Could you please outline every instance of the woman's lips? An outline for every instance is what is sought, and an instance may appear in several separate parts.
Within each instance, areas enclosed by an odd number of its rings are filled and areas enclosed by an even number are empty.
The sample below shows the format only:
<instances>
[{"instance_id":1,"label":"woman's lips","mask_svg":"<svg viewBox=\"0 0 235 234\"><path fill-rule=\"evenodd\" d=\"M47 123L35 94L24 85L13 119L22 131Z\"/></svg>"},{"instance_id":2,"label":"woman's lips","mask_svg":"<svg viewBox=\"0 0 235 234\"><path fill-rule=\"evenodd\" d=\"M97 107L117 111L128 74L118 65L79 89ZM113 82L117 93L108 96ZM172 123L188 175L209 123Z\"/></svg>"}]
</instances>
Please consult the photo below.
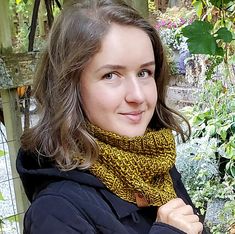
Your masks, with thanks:
<instances>
[{"instance_id":1,"label":"woman's lips","mask_svg":"<svg viewBox=\"0 0 235 234\"><path fill-rule=\"evenodd\" d=\"M125 116L126 118L132 122L137 123L141 121L142 117L143 111L139 111L137 112L132 112L122 113L121 115Z\"/></svg>"}]
</instances>

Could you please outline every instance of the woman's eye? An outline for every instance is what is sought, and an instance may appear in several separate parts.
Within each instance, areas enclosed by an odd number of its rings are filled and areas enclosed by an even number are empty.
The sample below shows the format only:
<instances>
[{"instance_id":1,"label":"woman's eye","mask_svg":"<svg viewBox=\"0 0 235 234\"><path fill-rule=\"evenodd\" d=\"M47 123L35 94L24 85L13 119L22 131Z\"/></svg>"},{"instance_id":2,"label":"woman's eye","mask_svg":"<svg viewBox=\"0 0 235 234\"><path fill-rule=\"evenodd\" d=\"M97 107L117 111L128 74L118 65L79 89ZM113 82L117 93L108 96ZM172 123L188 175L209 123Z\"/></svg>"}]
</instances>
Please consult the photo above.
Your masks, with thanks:
<instances>
[{"instance_id":1,"label":"woman's eye","mask_svg":"<svg viewBox=\"0 0 235 234\"><path fill-rule=\"evenodd\" d=\"M117 75L113 73L108 73L104 75L103 78L108 80L112 80L118 77L117 76Z\"/></svg>"},{"instance_id":2,"label":"woman's eye","mask_svg":"<svg viewBox=\"0 0 235 234\"><path fill-rule=\"evenodd\" d=\"M152 75L152 72L148 70L142 70L136 75L141 78L146 78Z\"/></svg>"}]
</instances>

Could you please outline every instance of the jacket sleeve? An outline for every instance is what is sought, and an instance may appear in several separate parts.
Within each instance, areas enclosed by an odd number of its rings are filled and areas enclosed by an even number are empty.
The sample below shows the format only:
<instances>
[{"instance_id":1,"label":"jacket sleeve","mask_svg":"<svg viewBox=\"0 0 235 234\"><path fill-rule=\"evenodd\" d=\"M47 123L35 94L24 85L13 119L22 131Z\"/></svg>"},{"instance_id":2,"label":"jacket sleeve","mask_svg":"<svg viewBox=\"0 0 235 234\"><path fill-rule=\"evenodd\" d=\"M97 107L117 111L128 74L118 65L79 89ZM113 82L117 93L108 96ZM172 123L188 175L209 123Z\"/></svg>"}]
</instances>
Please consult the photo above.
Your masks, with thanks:
<instances>
[{"instance_id":1,"label":"jacket sleeve","mask_svg":"<svg viewBox=\"0 0 235 234\"><path fill-rule=\"evenodd\" d=\"M164 223L159 222L155 222L150 230L149 234L186 234L186 233L174 227Z\"/></svg>"},{"instance_id":2,"label":"jacket sleeve","mask_svg":"<svg viewBox=\"0 0 235 234\"><path fill-rule=\"evenodd\" d=\"M40 234L44 233L53 234L76 234L80 233L85 234L92 234L96 233L94 228L84 219L82 214L76 209L74 207L69 201L60 196L46 195L47 196L42 196L38 198L34 201L25 215L24 224L24 234Z\"/></svg>"}]
</instances>

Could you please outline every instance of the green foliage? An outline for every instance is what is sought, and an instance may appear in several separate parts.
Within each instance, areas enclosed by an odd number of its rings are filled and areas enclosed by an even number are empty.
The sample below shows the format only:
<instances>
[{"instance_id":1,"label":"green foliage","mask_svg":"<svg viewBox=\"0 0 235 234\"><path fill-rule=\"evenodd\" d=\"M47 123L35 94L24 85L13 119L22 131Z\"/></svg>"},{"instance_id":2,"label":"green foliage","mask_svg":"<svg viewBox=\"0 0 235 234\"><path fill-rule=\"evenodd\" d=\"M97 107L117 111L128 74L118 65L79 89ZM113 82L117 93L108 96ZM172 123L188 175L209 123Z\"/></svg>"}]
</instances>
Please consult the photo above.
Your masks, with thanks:
<instances>
[{"instance_id":1,"label":"green foliage","mask_svg":"<svg viewBox=\"0 0 235 234\"><path fill-rule=\"evenodd\" d=\"M222 233L227 234L234 233L230 231L232 226L235 224L234 222L235 222L234 218L235 216L235 204L234 197L226 202L225 203L223 209L220 210L218 215L221 222L220 223L216 225L209 223L207 223L207 225L210 229L210 232L214 234L220 234ZM217 192L216 190L215 193Z\"/></svg>"},{"instance_id":2,"label":"green foliage","mask_svg":"<svg viewBox=\"0 0 235 234\"><path fill-rule=\"evenodd\" d=\"M10 0L9 3L12 20L15 23L12 25L13 33L12 35L13 39L13 51L16 52L25 52L27 51L28 43L28 36L30 28L31 13L32 11L33 3L32 1L28 1L26 2L22 0Z\"/></svg>"},{"instance_id":3,"label":"green foliage","mask_svg":"<svg viewBox=\"0 0 235 234\"><path fill-rule=\"evenodd\" d=\"M14 216L10 216L5 219L11 222L19 222L19 215L12 215Z\"/></svg>"},{"instance_id":4,"label":"green foliage","mask_svg":"<svg viewBox=\"0 0 235 234\"><path fill-rule=\"evenodd\" d=\"M30 32L31 26L30 28L31 22L34 3L36 1L22 0L9 0L10 12L11 17L12 17L11 21L15 23L12 25L12 29L13 33L12 32L13 40L13 51L16 53L26 52L28 49L28 45L29 41L28 37ZM40 35L39 27L37 26L34 46L34 50L39 50L44 47L45 39L46 35ZM60 11L56 4L51 3L52 5L53 15L56 16ZM47 20L46 13L46 9L44 14L45 18L45 22ZM37 23L39 23L39 20L37 20Z\"/></svg>"},{"instance_id":5,"label":"green foliage","mask_svg":"<svg viewBox=\"0 0 235 234\"><path fill-rule=\"evenodd\" d=\"M225 52L224 52L223 48L219 45L221 42L226 43L230 43L232 40L232 34L226 27L222 27L218 29L214 34L213 31L214 28L212 24L206 21L201 21L195 20L192 24L185 27L182 30L183 35L188 38L186 42L188 43L188 47L191 53L194 54L203 54L214 55L223 56Z\"/></svg>"},{"instance_id":6,"label":"green foliage","mask_svg":"<svg viewBox=\"0 0 235 234\"><path fill-rule=\"evenodd\" d=\"M4 225L4 222L1 216L0 218L0 231L2 228L3 223Z\"/></svg>"},{"instance_id":7,"label":"green foliage","mask_svg":"<svg viewBox=\"0 0 235 234\"><path fill-rule=\"evenodd\" d=\"M217 8L221 8L221 9L226 6L229 2L232 2L232 0L210 0L211 4L217 7Z\"/></svg>"},{"instance_id":8,"label":"green foliage","mask_svg":"<svg viewBox=\"0 0 235 234\"><path fill-rule=\"evenodd\" d=\"M181 172L185 184L195 205L199 208L202 213L206 212L208 202L219 198L224 200L225 204L219 215L221 223L213 227L208 223L211 233L228 233L223 230L234 222L235 212L235 124L235 94L233 85L225 87L223 81L214 81L210 80L205 82L204 88L196 105L192 107L187 107L182 110L189 120L192 127L192 138L190 142L178 146L178 157L177 166Z\"/></svg>"},{"instance_id":9,"label":"green foliage","mask_svg":"<svg viewBox=\"0 0 235 234\"><path fill-rule=\"evenodd\" d=\"M0 201L4 201L4 198L1 192L0 193Z\"/></svg>"},{"instance_id":10,"label":"green foliage","mask_svg":"<svg viewBox=\"0 0 235 234\"><path fill-rule=\"evenodd\" d=\"M20 218L18 213L17 215L13 215L8 217L0 217L0 230L3 231L2 229L4 229L4 226L8 226L8 231L9 229L9 224L12 224L16 222L19 222ZM10 229L12 230L13 232L14 228L11 229L10 227ZM2 233L1 231L0 233Z\"/></svg>"},{"instance_id":11,"label":"green foliage","mask_svg":"<svg viewBox=\"0 0 235 234\"><path fill-rule=\"evenodd\" d=\"M0 157L7 155L5 154L7 153L3 150L0 150Z\"/></svg>"},{"instance_id":12,"label":"green foliage","mask_svg":"<svg viewBox=\"0 0 235 234\"><path fill-rule=\"evenodd\" d=\"M177 160L176 165L182 176L182 179L188 192L196 207L199 208L201 214L205 215L208 210L208 203L221 200L224 201L224 206L218 211L219 213L214 215L218 216L220 223L215 226L215 224L211 225L207 219L207 224L204 224L210 228L210 233L224 233L230 224L232 224L235 210L235 196L234 192L235 186L235 180L229 176L225 176L223 181L221 181L219 170L219 166L217 162L216 156L218 140L217 138L211 138L207 137L198 137L194 138L189 142L177 146Z\"/></svg>"},{"instance_id":13,"label":"green foliage","mask_svg":"<svg viewBox=\"0 0 235 234\"><path fill-rule=\"evenodd\" d=\"M220 39L224 41L226 43L230 43L232 40L233 39L232 34L226 27L223 27L219 29L215 34L215 38L216 40L220 40Z\"/></svg>"},{"instance_id":14,"label":"green foliage","mask_svg":"<svg viewBox=\"0 0 235 234\"><path fill-rule=\"evenodd\" d=\"M204 12L208 18L211 18L212 11L216 9L214 8L221 10L225 10L232 11L232 10L231 6L234 4L234 0L193 0L193 2L192 3L196 10L196 12L199 18L202 18Z\"/></svg>"},{"instance_id":15,"label":"green foliage","mask_svg":"<svg viewBox=\"0 0 235 234\"><path fill-rule=\"evenodd\" d=\"M235 38L234 33L235 11L235 7L234 0L194 0L193 3L198 18L199 19L192 24L187 26L182 29L182 33L187 39L188 46L189 50L192 54L205 54L211 56L211 60L220 56L223 59L217 60L221 62L220 63L224 62L224 66L226 67L225 71L228 77L230 76L228 70L229 60L233 58L235 49L234 40ZM211 79L213 73L218 64L213 63L209 69L207 79Z\"/></svg>"},{"instance_id":16,"label":"green foliage","mask_svg":"<svg viewBox=\"0 0 235 234\"><path fill-rule=\"evenodd\" d=\"M196 12L198 16L201 16L203 11L203 2L201 1L193 1L193 5L195 8Z\"/></svg>"},{"instance_id":17,"label":"green foliage","mask_svg":"<svg viewBox=\"0 0 235 234\"><path fill-rule=\"evenodd\" d=\"M0 230L2 225L4 223L2 217L0 215ZM0 193L0 201L4 201L4 198L1 192Z\"/></svg>"},{"instance_id":18,"label":"green foliage","mask_svg":"<svg viewBox=\"0 0 235 234\"><path fill-rule=\"evenodd\" d=\"M210 56L210 65L207 69L205 73L206 77L206 80L211 80L214 74L214 72L217 66L222 63L223 59L221 56Z\"/></svg>"},{"instance_id":19,"label":"green foliage","mask_svg":"<svg viewBox=\"0 0 235 234\"><path fill-rule=\"evenodd\" d=\"M192 114L192 117L190 121L193 127L194 133L193 137L198 137L207 136L211 138L215 137L218 139L217 152L218 158L225 163L225 167L224 171L221 171L222 177L226 174L231 175L235 180L235 172L234 174L235 166L235 94L232 87L230 89L224 87L221 81L214 82L208 82L205 86L204 92L202 96L202 100L207 100L207 102L201 102L200 105L196 106Z\"/></svg>"},{"instance_id":20,"label":"green foliage","mask_svg":"<svg viewBox=\"0 0 235 234\"><path fill-rule=\"evenodd\" d=\"M156 8L155 1L153 0L148 0L148 6L149 12L153 14L154 12L155 14Z\"/></svg>"},{"instance_id":21,"label":"green foliage","mask_svg":"<svg viewBox=\"0 0 235 234\"><path fill-rule=\"evenodd\" d=\"M203 215L206 210L206 205L209 199L210 199L215 195L214 191L216 186L219 182L219 173L218 166L215 155L217 142L217 138L210 139L207 137L200 138L193 138L189 143L182 144L177 147L177 160L176 165L178 169L181 173L183 181L194 203L200 210ZM210 188L209 190L206 188Z\"/></svg>"}]
</instances>

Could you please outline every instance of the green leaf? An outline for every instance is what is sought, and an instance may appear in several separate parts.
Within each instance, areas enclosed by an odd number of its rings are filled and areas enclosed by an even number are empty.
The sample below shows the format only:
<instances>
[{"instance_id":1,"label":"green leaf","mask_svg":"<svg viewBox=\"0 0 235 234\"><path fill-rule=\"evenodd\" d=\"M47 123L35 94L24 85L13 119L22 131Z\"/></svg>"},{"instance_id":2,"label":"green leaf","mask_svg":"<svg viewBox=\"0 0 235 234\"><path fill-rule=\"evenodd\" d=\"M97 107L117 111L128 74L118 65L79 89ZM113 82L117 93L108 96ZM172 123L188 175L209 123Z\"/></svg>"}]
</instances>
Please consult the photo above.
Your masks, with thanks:
<instances>
[{"instance_id":1,"label":"green leaf","mask_svg":"<svg viewBox=\"0 0 235 234\"><path fill-rule=\"evenodd\" d=\"M230 166L230 172L233 178L235 178L235 167L234 164L231 168Z\"/></svg>"},{"instance_id":2,"label":"green leaf","mask_svg":"<svg viewBox=\"0 0 235 234\"><path fill-rule=\"evenodd\" d=\"M232 135L229 140L229 144L234 148L235 148L235 135Z\"/></svg>"},{"instance_id":3,"label":"green leaf","mask_svg":"<svg viewBox=\"0 0 235 234\"><path fill-rule=\"evenodd\" d=\"M213 17L211 12L208 12L207 16L207 20L210 22L212 20L212 16Z\"/></svg>"},{"instance_id":4,"label":"green leaf","mask_svg":"<svg viewBox=\"0 0 235 234\"><path fill-rule=\"evenodd\" d=\"M205 54L214 55L218 53L216 53L217 47L217 45L215 40L214 37L208 34L209 35L203 35L199 41L199 38L197 37L192 37L187 40L189 51L193 54Z\"/></svg>"},{"instance_id":5,"label":"green leaf","mask_svg":"<svg viewBox=\"0 0 235 234\"><path fill-rule=\"evenodd\" d=\"M7 153L5 151L1 150L0 151L0 157L5 155Z\"/></svg>"},{"instance_id":6,"label":"green leaf","mask_svg":"<svg viewBox=\"0 0 235 234\"><path fill-rule=\"evenodd\" d=\"M212 28L213 30L213 25L208 22L204 21L194 21L192 24L187 26L182 29L182 32L183 36L188 37L187 41L189 49L192 54L198 54L221 55L223 51L220 49L223 49L217 46L216 40L211 33Z\"/></svg>"},{"instance_id":7,"label":"green leaf","mask_svg":"<svg viewBox=\"0 0 235 234\"><path fill-rule=\"evenodd\" d=\"M232 33L225 27L223 27L219 29L215 34L216 35L216 39L222 39L224 42L229 43L233 40L233 38Z\"/></svg>"},{"instance_id":8,"label":"green leaf","mask_svg":"<svg viewBox=\"0 0 235 234\"><path fill-rule=\"evenodd\" d=\"M185 26L182 30L183 35L188 38L193 37L191 36L196 36L200 37L201 36L204 34L210 34L210 32L213 28L213 25L209 23L210 22L195 20L191 25Z\"/></svg>"},{"instance_id":9,"label":"green leaf","mask_svg":"<svg viewBox=\"0 0 235 234\"><path fill-rule=\"evenodd\" d=\"M210 0L211 4L219 8L222 8L226 6L231 0Z\"/></svg>"},{"instance_id":10,"label":"green leaf","mask_svg":"<svg viewBox=\"0 0 235 234\"><path fill-rule=\"evenodd\" d=\"M224 56L224 52L225 53L223 48L222 47L218 47L217 45L216 50L216 51L215 55Z\"/></svg>"},{"instance_id":11,"label":"green leaf","mask_svg":"<svg viewBox=\"0 0 235 234\"><path fill-rule=\"evenodd\" d=\"M223 7L222 6L222 0L210 0L210 1L212 4L213 5L219 8Z\"/></svg>"},{"instance_id":12,"label":"green leaf","mask_svg":"<svg viewBox=\"0 0 235 234\"><path fill-rule=\"evenodd\" d=\"M0 193L0 201L4 201L4 198L1 192Z\"/></svg>"},{"instance_id":13,"label":"green leaf","mask_svg":"<svg viewBox=\"0 0 235 234\"><path fill-rule=\"evenodd\" d=\"M207 132L209 136L214 136L216 133L216 126L214 125L207 125L206 128L206 132Z\"/></svg>"},{"instance_id":14,"label":"green leaf","mask_svg":"<svg viewBox=\"0 0 235 234\"><path fill-rule=\"evenodd\" d=\"M226 148L226 156L223 157L226 158L227 158L231 160L232 158L235 154L235 148L233 147L229 144L228 144Z\"/></svg>"},{"instance_id":15,"label":"green leaf","mask_svg":"<svg viewBox=\"0 0 235 234\"><path fill-rule=\"evenodd\" d=\"M197 16L200 18L202 14L203 8L203 3L200 1L195 1L194 0L193 5L195 8Z\"/></svg>"},{"instance_id":16,"label":"green leaf","mask_svg":"<svg viewBox=\"0 0 235 234\"><path fill-rule=\"evenodd\" d=\"M231 161L227 163L226 166L226 171L235 178L235 163Z\"/></svg>"},{"instance_id":17,"label":"green leaf","mask_svg":"<svg viewBox=\"0 0 235 234\"><path fill-rule=\"evenodd\" d=\"M223 141L225 141L227 136L227 131L223 129L220 131L220 135Z\"/></svg>"},{"instance_id":18,"label":"green leaf","mask_svg":"<svg viewBox=\"0 0 235 234\"><path fill-rule=\"evenodd\" d=\"M11 222L18 222L19 220L19 215L12 215L14 216L10 216L5 219Z\"/></svg>"}]
</instances>

